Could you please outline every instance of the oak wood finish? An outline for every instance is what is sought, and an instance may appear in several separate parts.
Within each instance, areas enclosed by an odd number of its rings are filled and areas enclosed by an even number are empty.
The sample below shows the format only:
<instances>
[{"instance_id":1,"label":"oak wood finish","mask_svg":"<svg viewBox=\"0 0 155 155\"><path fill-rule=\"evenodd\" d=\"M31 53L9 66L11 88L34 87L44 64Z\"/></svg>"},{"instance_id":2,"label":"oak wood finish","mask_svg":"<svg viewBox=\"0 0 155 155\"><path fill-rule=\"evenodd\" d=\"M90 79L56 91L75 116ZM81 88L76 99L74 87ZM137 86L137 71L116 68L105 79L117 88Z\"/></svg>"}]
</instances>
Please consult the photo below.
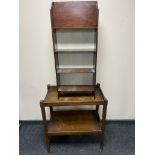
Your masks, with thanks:
<instances>
[{"instance_id":1,"label":"oak wood finish","mask_svg":"<svg viewBox=\"0 0 155 155\"><path fill-rule=\"evenodd\" d=\"M48 152L50 152L50 146L49 139L47 126L46 115L45 108L43 103L43 99L42 101L41 99L40 104L42 116L44 127L44 132L45 142L47 149Z\"/></svg>"},{"instance_id":2,"label":"oak wood finish","mask_svg":"<svg viewBox=\"0 0 155 155\"><path fill-rule=\"evenodd\" d=\"M44 104L44 106L68 106L75 105L73 106L82 105L103 105L104 99L102 95L101 90L97 85L96 87L95 98L95 100L93 96L87 96L89 95L83 96L84 95L80 96L63 96L59 97L59 100L58 97L57 87L55 86L49 86L49 88L45 98L43 102Z\"/></svg>"},{"instance_id":3,"label":"oak wood finish","mask_svg":"<svg viewBox=\"0 0 155 155\"><path fill-rule=\"evenodd\" d=\"M57 73L95 73L95 69L93 68L57 68Z\"/></svg>"},{"instance_id":4,"label":"oak wood finish","mask_svg":"<svg viewBox=\"0 0 155 155\"><path fill-rule=\"evenodd\" d=\"M47 88L47 94L44 100L41 101L40 104L42 115L44 128L45 142L47 149L48 152L50 152L50 146L49 139L50 137L55 135L59 136L64 135L76 135L95 134L99 136L100 142L100 147L101 151L103 149L104 141L104 135L106 116L107 106L108 102L103 93L101 89L99 84L98 84L94 87L96 87L96 95L95 99L91 96L78 96L60 97L58 100L57 95L58 97L57 87L48 85ZM83 110L57 111L53 111L53 106L69 106L71 105L97 105L96 110ZM45 107L49 107L50 109L50 114L51 116L50 121L46 120L46 116ZM103 106L102 116L101 120L98 113L99 108L99 104Z\"/></svg>"},{"instance_id":5,"label":"oak wood finish","mask_svg":"<svg viewBox=\"0 0 155 155\"><path fill-rule=\"evenodd\" d=\"M52 6L53 14L53 27L54 29L63 28L72 28L70 29L76 28L87 29L92 28L90 29L95 28L97 27L96 23L97 19L97 11L96 13L97 2L95 1L90 2L84 1L80 1L76 2L53 2Z\"/></svg>"},{"instance_id":6,"label":"oak wood finish","mask_svg":"<svg viewBox=\"0 0 155 155\"><path fill-rule=\"evenodd\" d=\"M96 85L96 68L97 52L98 22L98 9L97 2L95 1L71 1L69 2L53 2L51 8L50 13L51 19L51 23L53 42L53 48L55 60L55 66L57 83L58 97L58 98L63 94L67 93L68 94L72 94L76 93L76 91L75 90L78 90L77 94L79 94L83 93L82 89L78 89L71 89L70 90L68 89L72 87L68 87L67 85L65 89L60 89L61 84L60 80L60 74L63 73L93 73L92 86L93 87L94 87L92 91L87 91L87 93L89 93L95 97L95 90L96 92L94 85ZM68 32L69 29L75 30L79 29L84 30L90 30L90 29L95 31L94 36L95 49L58 49L57 46L57 38L56 34L59 28L65 30L66 28ZM59 65L59 60L58 53L60 53L61 52L66 53L66 54L70 52L77 52L79 53L90 52L94 54L93 59L93 67L95 68L60 68ZM62 90L67 90L68 91L64 91ZM89 89L85 89L85 91L87 90ZM65 87L64 85L63 88Z\"/></svg>"},{"instance_id":7,"label":"oak wood finish","mask_svg":"<svg viewBox=\"0 0 155 155\"><path fill-rule=\"evenodd\" d=\"M96 52L96 50L94 49L55 49L55 53L59 53L60 52L64 53L73 52L78 52L82 53L83 51L83 53L88 52Z\"/></svg>"},{"instance_id":8,"label":"oak wood finish","mask_svg":"<svg viewBox=\"0 0 155 155\"><path fill-rule=\"evenodd\" d=\"M92 110L87 111L87 110L76 111L75 110L71 111L59 111L53 112L53 116L51 121L48 124L48 135L75 135L93 133L99 132L98 133L102 132L101 128L100 127L100 122L96 116L96 114L94 110L90 111Z\"/></svg>"},{"instance_id":9,"label":"oak wood finish","mask_svg":"<svg viewBox=\"0 0 155 155\"><path fill-rule=\"evenodd\" d=\"M104 141L104 135L106 116L107 107L108 101L105 97L100 87L100 83L96 85L96 68L97 54L98 32L98 17L99 13L96 1L76 1L72 2L53 2L50 11L53 42L53 47L55 62L56 78L57 82L57 86L47 85L47 93L44 100L40 101L41 112L43 121L44 129L45 144L49 153L50 151L50 137L57 135L57 136L66 135L76 135L95 134L99 136L100 142L100 149L103 149ZM72 28L72 33L74 33L75 29L79 29L83 31L87 31L89 29L95 31L94 35L94 41L95 47L91 49L58 49L57 42L57 37L56 33L60 30L57 29L71 30ZM58 53L62 53L66 53L66 54L71 52L85 53L85 52L93 54L93 63L92 68L61 68L59 64L59 58ZM89 73L93 75L92 85L61 85L60 79L60 75L66 73L64 74L74 73L78 73L82 74ZM96 110L80 110L58 111L54 111L54 106L77 106L80 105L96 105ZM47 106L50 110L50 120L46 120L46 113L45 109ZM99 106L103 106L102 114L102 118L100 120L99 113Z\"/></svg>"},{"instance_id":10,"label":"oak wood finish","mask_svg":"<svg viewBox=\"0 0 155 155\"><path fill-rule=\"evenodd\" d=\"M74 92L80 92L78 93L82 92L80 93L90 92L88 91L93 92L94 90L94 86L84 85L86 86L82 85L82 86L77 85L75 86L71 85L69 86L60 86L58 89L58 91L61 91L66 93L72 91L72 92L76 91Z\"/></svg>"}]
</instances>

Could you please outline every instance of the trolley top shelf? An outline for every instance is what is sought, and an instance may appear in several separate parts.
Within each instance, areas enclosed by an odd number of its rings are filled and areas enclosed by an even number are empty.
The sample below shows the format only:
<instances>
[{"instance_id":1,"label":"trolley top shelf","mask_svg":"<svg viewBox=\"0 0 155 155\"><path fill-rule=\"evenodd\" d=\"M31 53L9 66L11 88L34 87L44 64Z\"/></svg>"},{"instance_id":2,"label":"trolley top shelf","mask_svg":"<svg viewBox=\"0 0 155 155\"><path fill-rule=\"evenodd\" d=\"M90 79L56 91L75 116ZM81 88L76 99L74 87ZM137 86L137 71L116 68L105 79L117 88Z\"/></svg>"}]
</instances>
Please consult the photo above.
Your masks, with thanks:
<instances>
[{"instance_id":1,"label":"trolley top shelf","mask_svg":"<svg viewBox=\"0 0 155 155\"><path fill-rule=\"evenodd\" d=\"M42 102L44 106L63 106L80 105L102 105L107 101L103 94L102 90L101 89L98 85L96 85L95 96L95 100L93 96L72 96L62 97L64 96L59 97L59 100L58 98L58 94L57 87L55 86L49 86L48 84L48 90L45 98Z\"/></svg>"}]
</instances>

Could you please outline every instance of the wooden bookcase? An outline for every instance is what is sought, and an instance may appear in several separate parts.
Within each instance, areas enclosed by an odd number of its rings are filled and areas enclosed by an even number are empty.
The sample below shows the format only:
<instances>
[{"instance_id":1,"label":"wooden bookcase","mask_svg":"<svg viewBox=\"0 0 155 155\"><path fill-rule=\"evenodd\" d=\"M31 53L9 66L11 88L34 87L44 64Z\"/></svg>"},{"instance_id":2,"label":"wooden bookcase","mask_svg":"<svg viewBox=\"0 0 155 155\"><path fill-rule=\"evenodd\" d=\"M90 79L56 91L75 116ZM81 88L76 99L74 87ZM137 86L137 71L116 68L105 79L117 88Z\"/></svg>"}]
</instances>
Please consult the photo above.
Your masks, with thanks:
<instances>
[{"instance_id":1,"label":"wooden bookcase","mask_svg":"<svg viewBox=\"0 0 155 155\"><path fill-rule=\"evenodd\" d=\"M98 29L98 13L99 13L96 1L76 1L72 2L53 2L50 12L51 20L52 33L53 43L53 48L55 60L55 65L57 86L58 96L65 94L90 94L95 96L96 74L97 47Z\"/></svg>"},{"instance_id":2,"label":"wooden bookcase","mask_svg":"<svg viewBox=\"0 0 155 155\"><path fill-rule=\"evenodd\" d=\"M105 124L107 107L108 101L105 97L100 87L100 84L96 84L96 71L97 49L98 23L98 9L96 1L81 1L75 2L53 2L50 12L52 29L53 43L53 47L55 59L55 67L56 73L57 85L55 86L47 85L47 93L44 100L40 101L40 104L44 127L45 142L48 152L50 152L50 136L72 135L76 135L97 134L100 139L100 148L103 149ZM66 110L57 111L52 107L59 106L80 106L86 105L95 106L94 110L85 110L81 107L81 110ZM46 113L45 108L49 106L50 112L50 120L46 120ZM101 119L99 116L99 106L103 106Z\"/></svg>"}]
</instances>

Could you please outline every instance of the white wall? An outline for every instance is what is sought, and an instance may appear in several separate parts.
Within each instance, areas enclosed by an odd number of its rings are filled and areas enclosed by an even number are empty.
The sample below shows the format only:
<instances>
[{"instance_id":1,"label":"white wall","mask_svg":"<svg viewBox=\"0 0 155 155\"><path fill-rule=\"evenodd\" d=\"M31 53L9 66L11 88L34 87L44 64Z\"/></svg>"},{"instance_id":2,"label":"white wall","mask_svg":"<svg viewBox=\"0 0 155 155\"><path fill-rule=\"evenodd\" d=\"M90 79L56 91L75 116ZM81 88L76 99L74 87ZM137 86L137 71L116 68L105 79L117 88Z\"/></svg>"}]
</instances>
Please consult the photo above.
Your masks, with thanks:
<instances>
[{"instance_id":1,"label":"white wall","mask_svg":"<svg viewBox=\"0 0 155 155\"><path fill-rule=\"evenodd\" d=\"M99 29L98 52L97 75L97 82L100 83L105 95L109 100L107 116L107 119L134 119L134 0L98 0L99 10ZM40 120L41 116L39 100L44 99L46 92L46 86L48 83L52 84L56 84L53 52L52 47L52 41L49 10L51 3L49 0L20 0L20 120Z\"/></svg>"}]
</instances>

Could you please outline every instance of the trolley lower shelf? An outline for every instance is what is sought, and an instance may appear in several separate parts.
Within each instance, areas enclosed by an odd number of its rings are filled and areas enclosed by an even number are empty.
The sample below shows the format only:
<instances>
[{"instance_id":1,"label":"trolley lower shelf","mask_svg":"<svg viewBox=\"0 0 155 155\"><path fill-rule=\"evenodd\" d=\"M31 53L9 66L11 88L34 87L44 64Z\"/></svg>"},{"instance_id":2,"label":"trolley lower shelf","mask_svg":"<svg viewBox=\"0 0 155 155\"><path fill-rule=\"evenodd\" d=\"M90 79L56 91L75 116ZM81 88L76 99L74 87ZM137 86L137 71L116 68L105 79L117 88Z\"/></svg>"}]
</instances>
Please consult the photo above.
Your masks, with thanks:
<instances>
[{"instance_id":1,"label":"trolley lower shelf","mask_svg":"<svg viewBox=\"0 0 155 155\"><path fill-rule=\"evenodd\" d=\"M101 127L101 125L98 113L97 114L96 110L83 110L77 111L74 110L70 111L53 111L53 113L51 117L51 121L48 124L48 135L74 135L81 134L98 133L102 132Z\"/></svg>"}]
</instances>

